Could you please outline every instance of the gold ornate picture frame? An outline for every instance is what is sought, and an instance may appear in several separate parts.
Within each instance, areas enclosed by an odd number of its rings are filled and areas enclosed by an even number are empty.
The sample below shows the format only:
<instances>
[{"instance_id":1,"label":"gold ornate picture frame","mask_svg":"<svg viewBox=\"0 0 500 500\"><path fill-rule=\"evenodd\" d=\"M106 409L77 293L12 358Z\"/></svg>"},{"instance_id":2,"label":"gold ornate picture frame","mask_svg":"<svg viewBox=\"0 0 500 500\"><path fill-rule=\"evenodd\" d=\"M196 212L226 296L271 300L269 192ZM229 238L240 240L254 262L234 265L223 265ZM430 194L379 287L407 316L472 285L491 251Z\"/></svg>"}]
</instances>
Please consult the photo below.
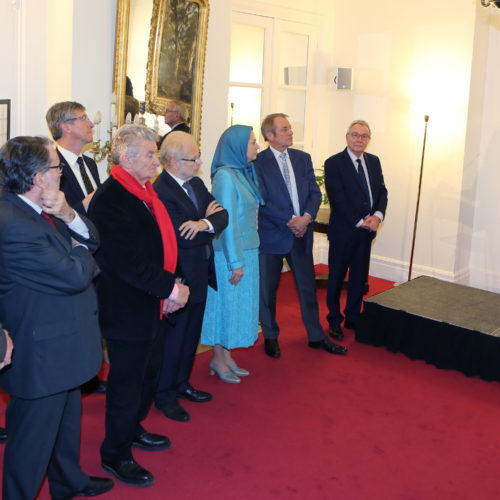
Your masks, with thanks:
<instances>
[{"instance_id":1,"label":"gold ornate picture frame","mask_svg":"<svg viewBox=\"0 0 500 500\"><path fill-rule=\"evenodd\" d=\"M153 10L151 18L146 74L146 111L162 116L168 102L173 100L183 102L189 114L191 131L196 141L200 143L203 82L209 10L208 0L153 0ZM114 69L114 90L117 96L116 110L120 126L123 122L124 98L125 94L125 82L127 71L127 56L130 9L130 0L117 0L117 8Z\"/></svg>"}]
</instances>

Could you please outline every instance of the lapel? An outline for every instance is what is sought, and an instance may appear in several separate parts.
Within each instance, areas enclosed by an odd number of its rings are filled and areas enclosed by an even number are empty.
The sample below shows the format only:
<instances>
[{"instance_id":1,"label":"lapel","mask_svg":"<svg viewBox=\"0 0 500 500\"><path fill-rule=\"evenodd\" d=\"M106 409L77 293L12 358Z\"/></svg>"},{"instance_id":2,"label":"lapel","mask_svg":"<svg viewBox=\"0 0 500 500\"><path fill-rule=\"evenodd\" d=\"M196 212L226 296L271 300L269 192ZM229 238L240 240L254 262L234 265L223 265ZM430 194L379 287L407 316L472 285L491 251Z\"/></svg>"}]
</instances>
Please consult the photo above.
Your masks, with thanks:
<instances>
[{"instance_id":1,"label":"lapel","mask_svg":"<svg viewBox=\"0 0 500 500\"><path fill-rule=\"evenodd\" d=\"M365 196L365 190L362 183L360 178L346 148L344 151L345 161L345 167L346 165L345 171L347 176L350 181L358 186L360 191L364 194L362 195ZM364 155L366 166L368 171L368 165L366 162L366 155ZM371 176L369 175L370 183L371 181Z\"/></svg>"},{"instance_id":2,"label":"lapel","mask_svg":"<svg viewBox=\"0 0 500 500\"><path fill-rule=\"evenodd\" d=\"M6 199L22 211L24 215L37 225L46 230L51 237L55 237L67 250L68 245L68 241L64 234L68 232L66 225L58 219L54 217L54 221L59 230L58 232L52 227L48 221L44 220L42 216L36 212L33 208L15 194L6 192L3 197Z\"/></svg>"},{"instance_id":3,"label":"lapel","mask_svg":"<svg viewBox=\"0 0 500 500\"><path fill-rule=\"evenodd\" d=\"M197 220L199 217L198 211L195 205L186 192L170 174L164 170L160 175L160 178L165 185L171 192L172 196L176 199L183 208L186 213L190 214L191 220ZM197 190L192 186L193 191ZM200 204L199 196L198 198L198 203ZM195 191L195 195L198 194Z\"/></svg>"},{"instance_id":4,"label":"lapel","mask_svg":"<svg viewBox=\"0 0 500 500\"><path fill-rule=\"evenodd\" d=\"M77 193L80 200L84 199L86 195L83 191L78 181L71 168L62 154L58 149L56 149L59 156L60 160L63 165L63 170L61 180L61 190L64 191L66 183L72 189L76 196Z\"/></svg>"},{"instance_id":5,"label":"lapel","mask_svg":"<svg viewBox=\"0 0 500 500\"><path fill-rule=\"evenodd\" d=\"M372 167L372 159L366 154L364 154L364 157L367 170L368 174L370 187L373 199L375 199L375 190L376 188L375 175L374 171Z\"/></svg>"},{"instance_id":6,"label":"lapel","mask_svg":"<svg viewBox=\"0 0 500 500\"><path fill-rule=\"evenodd\" d=\"M295 182L299 201L299 207L301 211L305 203L303 189L301 189L302 185L298 180L302 177L301 173L303 169L301 167L301 161L300 154L296 150L292 148L288 148L288 153L294 174L295 178Z\"/></svg>"},{"instance_id":7,"label":"lapel","mask_svg":"<svg viewBox=\"0 0 500 500\"><path fill-rule=\"evenodd\" d=\"M289 193L279 165L277 159L272 151L269 146L263 153L267 155L266 162L266 167L263 168L267 170L269 178L273 182L269 184L276 186L281 192L281 196L285 198L286 200L291 201L290 195ZM292 162L292 166L295 174L295 168L293 165L292 159L290 156L290 161Z\"/></svg>"},{"instance_id":8,"label":"lapel","mask_svg":"<svg viewBox=\"0 0 500 500\"><path fill-rule=\"evenodd\" d=\"M98 173L98 170L97 165L94 160L93 160L89 157L83 154L85 163L92 176L94 181L96 184L96 188L100 186L101 184Z\"/></svg>"}]
</instances>

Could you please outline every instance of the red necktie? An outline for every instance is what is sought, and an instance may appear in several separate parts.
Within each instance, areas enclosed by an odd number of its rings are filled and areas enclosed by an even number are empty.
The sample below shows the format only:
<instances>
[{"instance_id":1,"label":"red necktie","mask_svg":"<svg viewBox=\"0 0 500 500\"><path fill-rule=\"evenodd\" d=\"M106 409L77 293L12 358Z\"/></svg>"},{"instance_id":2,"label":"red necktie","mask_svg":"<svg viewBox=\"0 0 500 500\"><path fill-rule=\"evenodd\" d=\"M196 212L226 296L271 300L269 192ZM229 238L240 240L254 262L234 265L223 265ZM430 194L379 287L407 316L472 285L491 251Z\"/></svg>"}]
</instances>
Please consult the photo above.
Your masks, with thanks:
<instances>
[{"instance_id":1,"label":"red necktie","mask_svg":"<svg viewBox=\"0 0 500 500\"><path fill-rule=\"evenodd\" d=\"M56 225L53 219L52 215L49 214L43 211L42 210L41 215L55 230L59 232L59 230Z\"/></svg>"}]
</instances>

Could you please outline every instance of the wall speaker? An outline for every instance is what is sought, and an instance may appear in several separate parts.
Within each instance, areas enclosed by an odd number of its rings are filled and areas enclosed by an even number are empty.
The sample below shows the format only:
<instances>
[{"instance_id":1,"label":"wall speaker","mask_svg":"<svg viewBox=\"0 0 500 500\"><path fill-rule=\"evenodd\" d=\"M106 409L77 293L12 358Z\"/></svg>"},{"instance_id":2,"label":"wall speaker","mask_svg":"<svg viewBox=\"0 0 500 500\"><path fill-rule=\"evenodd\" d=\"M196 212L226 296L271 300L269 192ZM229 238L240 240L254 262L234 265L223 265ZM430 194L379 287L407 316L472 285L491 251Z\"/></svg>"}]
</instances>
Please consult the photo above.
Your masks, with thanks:
<instances>
[{"instance_id":1,"label":"wall speaker","mask_svg":"<svg viewBox=\"0 0 500 500\"><path fill-rule=\"evenodd\" d=\"M347 90L351 90L353 82L352 68L341 68L337 68L337 73L334 78L334 82L336 85L337 89Z\"/></svg>"}]
</instances>

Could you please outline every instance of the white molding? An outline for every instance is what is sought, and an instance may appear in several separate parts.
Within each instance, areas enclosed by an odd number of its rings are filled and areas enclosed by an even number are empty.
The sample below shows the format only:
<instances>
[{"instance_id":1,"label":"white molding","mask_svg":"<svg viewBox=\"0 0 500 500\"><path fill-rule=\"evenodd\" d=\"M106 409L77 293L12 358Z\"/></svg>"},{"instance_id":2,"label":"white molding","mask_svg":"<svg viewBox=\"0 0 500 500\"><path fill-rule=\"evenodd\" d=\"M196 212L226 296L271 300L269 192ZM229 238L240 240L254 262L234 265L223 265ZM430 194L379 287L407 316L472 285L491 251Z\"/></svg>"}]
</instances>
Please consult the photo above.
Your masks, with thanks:
<instances>
[{"instance_id":1,"label":"white molding","mask_svg":"<svg viewBox=\"0 0 500 500\"><path fill-rule=\"evenodd\" d=\"M21 3L21 0L13 0L13 7L17 9L16 16L16 32L17 70L16 74L17 80L16 99L14 103L14 112L16 116L16 129L11 131L11 137L23 134L26 129L25 116L24 111L26 107L26 34L27 10L26 1Z\"/></svg>"},{"instance_id":2,"label":"white molding","mask_svg":"<svg viewBox=\"0 0 500 500\"><path fill-rule=\"evenodd\" d=\"M402 282L407 281L408 275L409 263L405 261L372 254L370 264L369 274L372 276L397 282ZM412 270L412 279L422 275L428 276L450 282L469 285L470 277L470 271L467 267L456 271L451 271L423 265L414 264Z\"/></svg>"},{"instance_id":3,"label":"white molding","mask_svg":"<svg viewBox=\"0 0 500 500\"><path fill-rule=\"evenodd\" d=\"M232 0L231 5L231 10L261 16L265 16L283 20L299 22L305 24L310 24L317 25L322 18L320 14L311 10L292 8L286 8L282 6L265 2L241 0Z\"/></svg>"}]
</instances>

